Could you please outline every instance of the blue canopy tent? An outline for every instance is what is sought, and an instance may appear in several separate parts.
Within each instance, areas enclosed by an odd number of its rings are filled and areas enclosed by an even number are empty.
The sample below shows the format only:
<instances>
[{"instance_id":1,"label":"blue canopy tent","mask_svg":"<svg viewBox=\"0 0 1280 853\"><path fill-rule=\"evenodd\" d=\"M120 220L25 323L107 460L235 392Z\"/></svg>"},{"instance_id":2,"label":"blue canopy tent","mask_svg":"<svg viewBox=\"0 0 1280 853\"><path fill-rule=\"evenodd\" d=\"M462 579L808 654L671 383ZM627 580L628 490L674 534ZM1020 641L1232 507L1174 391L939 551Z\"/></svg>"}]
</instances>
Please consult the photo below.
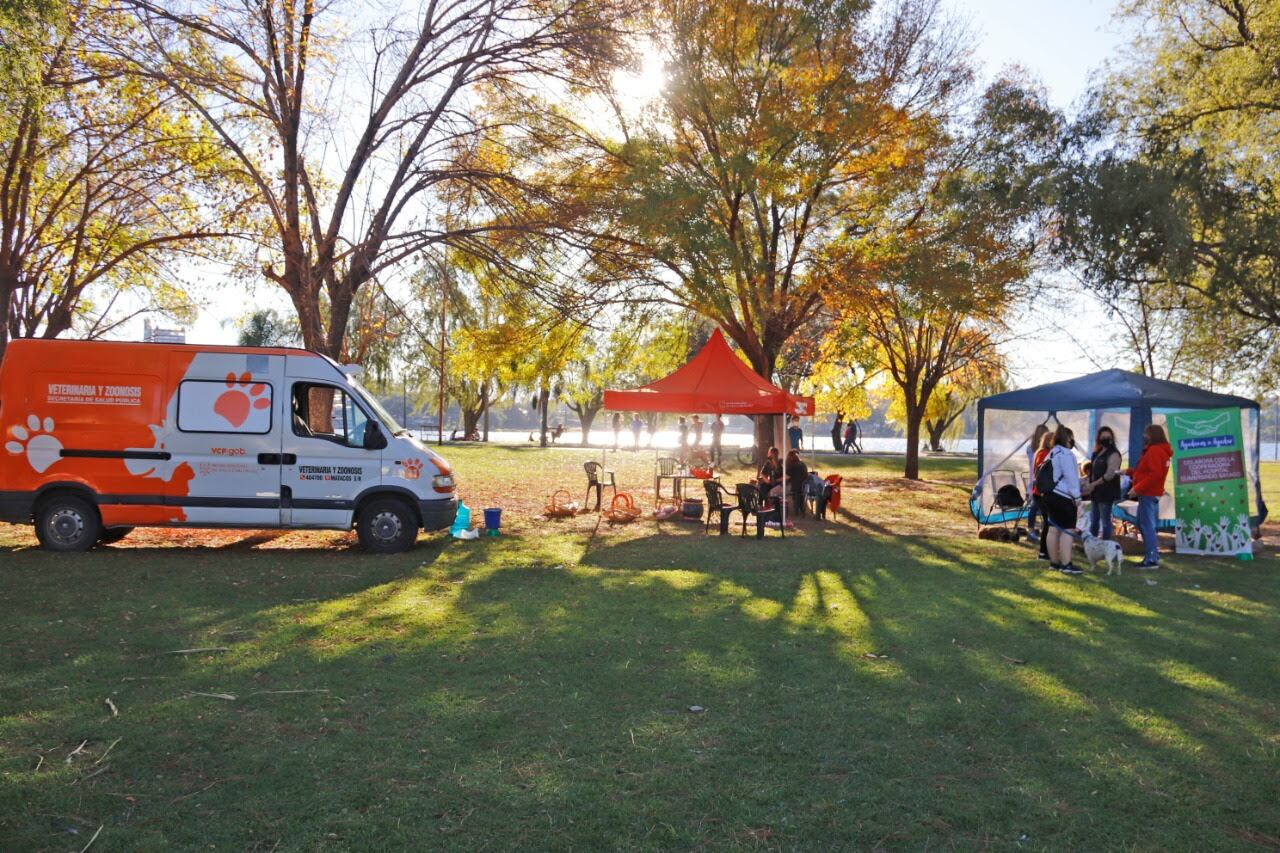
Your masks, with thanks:
<instances>
[{"instance_id":1,"label":"blue canopy tent","mask_svg":"<svg viewBox=\"0 0 1280 853\"><path fill-rule=\"evenodd\" d=\"M1267 511L1260 493L1260 404L1243 397L1206 391L1187 385L1114 369L1076 378L990 396L977 402L978 479L970 498L970 510L980 524L1006 523L1027 517L1028 507L1004 508L995 496L1000 487L1013 483L1026 495L1029 475L1028 444L1036 425L1064 423L1077 435L1078 455L1088 451L1097 428L1106 425L1114 431L1119 448L1125 449L1124 468L1133 467L1142 452L1142 432L1149 423L1163 423L1168 413L1185 410L1240 408L1251 509L1255 526L1265 519ZM1170 483L1160 507L1160 528L1173 529L1174 509ZM1112 511L1119 518L1135 522L1135 503L1118 503Z\"/></svg>"}]
</instances>

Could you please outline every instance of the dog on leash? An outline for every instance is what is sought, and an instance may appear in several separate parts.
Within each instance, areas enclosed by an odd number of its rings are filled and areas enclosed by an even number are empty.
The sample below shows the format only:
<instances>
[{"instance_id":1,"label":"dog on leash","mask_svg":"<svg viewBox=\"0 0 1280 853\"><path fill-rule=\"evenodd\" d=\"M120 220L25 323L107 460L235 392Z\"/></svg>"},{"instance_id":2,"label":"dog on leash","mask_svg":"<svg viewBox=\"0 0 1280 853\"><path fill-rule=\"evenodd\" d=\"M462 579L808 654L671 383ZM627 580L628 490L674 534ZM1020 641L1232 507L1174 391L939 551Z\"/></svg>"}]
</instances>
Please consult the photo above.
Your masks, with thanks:
<instances>
[{"instance_id":1,"label":"dog on leash","mask_svg":"<svg viewBox=\"0 0 1280 853\"><path fill-rule=\"evenodd\" d=\"M1123 552L1119 543L1114 541L1101 539L1086 530L1081 532L1081 539L1087 562L1090 569L1100 562L1105 562L1108 567L1107 576L1111 575L1113 571L1122 576Z\"/></svg>"}]
</instances>

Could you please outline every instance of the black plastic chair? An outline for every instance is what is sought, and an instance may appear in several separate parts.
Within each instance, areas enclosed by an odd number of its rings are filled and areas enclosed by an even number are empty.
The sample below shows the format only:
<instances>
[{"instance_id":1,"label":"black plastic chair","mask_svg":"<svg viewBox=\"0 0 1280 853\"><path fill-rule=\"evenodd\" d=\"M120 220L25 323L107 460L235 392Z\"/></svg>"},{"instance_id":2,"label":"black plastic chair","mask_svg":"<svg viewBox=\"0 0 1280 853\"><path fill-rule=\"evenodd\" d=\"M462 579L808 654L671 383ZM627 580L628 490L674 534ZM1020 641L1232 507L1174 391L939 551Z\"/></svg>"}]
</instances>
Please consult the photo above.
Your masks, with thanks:
<instances>
[{"instance_id":1,"label":"black plastic chair","mask_svg":"<svg viewBox=\"0 0 1280 853\"><path fill-rule=\"evenodd\" d=\"M753 484L737 484L736 489L738 504L735 508L741 515L742 530L741 535L745 537L748 517L755 517L758 537L763 535L763 522L762 513L769 512L762 509L758 487ZM727 513L726 519L730 518Z\"/></svg>"},{"instance_id":2,"label":"black plastic chair","mask_svg":"<svg viewBox=\"0 0 1280 853\"><path fill-rule=\"evenodd\" d=\"M703 482L707 503L707 513L704 526L704 532L708 529L713 516L720 521L721 529L727 528L727 519L729 514L738 508L737 504L728 504L724 502L724 497L732 494L719 483L709 479Z\"/></svg>"},{"instance_id":3,"label":"black plastic chair","mask_svg":"<svg viewBox=\"0 0 1280 853\"><path fill-rule=\"evenodd\" d=\"M593 489L596 493L596 511L601 510L603 487L607 486L613 489L615 498L617 494L616 483L614 477L614 472L603 469L600 463L593 461L589 461L583 464L587 476L588 482L584 503L585 507Z\"/></svg>"}]
</instances>

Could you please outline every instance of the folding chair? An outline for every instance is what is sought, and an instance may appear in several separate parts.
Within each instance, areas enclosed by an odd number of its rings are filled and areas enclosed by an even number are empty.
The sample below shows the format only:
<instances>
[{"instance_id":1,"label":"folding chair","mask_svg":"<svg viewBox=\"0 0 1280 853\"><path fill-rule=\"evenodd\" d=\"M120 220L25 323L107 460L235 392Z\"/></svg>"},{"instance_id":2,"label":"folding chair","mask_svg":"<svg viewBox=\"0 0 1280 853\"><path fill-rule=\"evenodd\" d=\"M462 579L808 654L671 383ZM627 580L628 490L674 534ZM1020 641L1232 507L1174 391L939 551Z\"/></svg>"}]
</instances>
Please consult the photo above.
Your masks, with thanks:
<instances>
[{"instance_id":1,"label":"folding chair","mask_svg":"<svg viewBox=\"0 0 1280 853\"><path fill-rule=\"evenodd\" d=\"M1020 516L1015 514L1012 519L1005 517L1007 513L1021 511L1026 505L1026 501L1017 484L1022 480L1022 476L1013 470L1001 469L990 472L989 476L992 490L992 501L987 514L993 516L999 514L1001 518L1001 524L1007 529L1016 529Z\"/></svg>"},{"instance_id":2,"label":"folding chair","mask_svg":"<svg viewBox=\"0 0 1280 853\"><path fill-rule=\"evenodd\" d=\"M613 471L605 470L599 462L593 461L584 462L584 468L588 481L584 503L584 507L594 489L596 493L596 511L600 510L602 502L602 491L605 486L612 488L616 498L617 490Z\"/></svg>"},{"instance_id":3,"label":"folding chair","mask_svg":"<svg viewBox=\"0 0 1280 853\"><path fill-rule=\"evenodd\" d=\"M672 499L679 499L676 476L679 466L679 460L673 457L658 457L657 462L657 472L655 476L655 501L662 498L660 487L663 480L669 478L672 482Z\"/></svg>"}]
</instances>

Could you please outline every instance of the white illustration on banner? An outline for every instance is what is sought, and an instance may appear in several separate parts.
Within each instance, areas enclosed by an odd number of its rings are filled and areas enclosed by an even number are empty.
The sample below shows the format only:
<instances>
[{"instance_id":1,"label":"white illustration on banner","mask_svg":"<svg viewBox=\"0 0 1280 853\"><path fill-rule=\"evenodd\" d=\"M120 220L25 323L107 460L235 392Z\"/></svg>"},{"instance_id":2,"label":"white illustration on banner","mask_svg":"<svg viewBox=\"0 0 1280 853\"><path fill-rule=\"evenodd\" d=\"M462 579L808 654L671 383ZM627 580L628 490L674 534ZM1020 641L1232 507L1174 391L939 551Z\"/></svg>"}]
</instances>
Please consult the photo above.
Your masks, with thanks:
<instances>
[{"instance_id":1,"label":"white illustration on banner","mask_svg":"<svg viewBox=\"0 0 1280 853\"><path fill-rule=\"evenodd\" d=\"M1201 420L1197 417L1189 420L1177 416L1173 416L1180 430L1190 435L1197 436L1204 436L1221 429L1226 426L1230 418L1230 412L1224 412L1211 419Z\"/></svg>"},{"instance_id":2,"label":"white illustration on banner","mask_svg":"<svg viewBox=\"0 0 1280 853\"><path fill-rule=\"evenodd\" d=\"M1175 523L1176 548L1182 553L1213 555L1226 555L1238 553L1248 549L1252 541L1252 527L1248 515L1241 514L1233 521L1227 517L1220 517L1216 526L1211 522L1203 525L1200 519L1195 518L1188 524L1179 519Z\"/></svg>"}]
</instances>

